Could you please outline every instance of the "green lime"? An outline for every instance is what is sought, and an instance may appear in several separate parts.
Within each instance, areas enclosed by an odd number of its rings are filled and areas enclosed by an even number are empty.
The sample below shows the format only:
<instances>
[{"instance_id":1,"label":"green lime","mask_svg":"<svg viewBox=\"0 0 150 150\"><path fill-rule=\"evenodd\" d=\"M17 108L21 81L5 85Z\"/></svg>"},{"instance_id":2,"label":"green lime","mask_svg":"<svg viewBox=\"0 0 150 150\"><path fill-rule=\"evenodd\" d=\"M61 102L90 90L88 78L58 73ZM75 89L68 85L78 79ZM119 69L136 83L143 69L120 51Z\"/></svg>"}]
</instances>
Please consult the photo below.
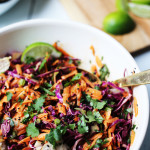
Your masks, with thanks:
<instances>
[{"instance_id":1,"label":"green lime","mask_svg":"<svg viewBox=\"0 0 150 150\"><path fill-rule=\"evenodd\" d=\"M47 51L50 55L51 55L55 57L59 57L61 56L61 52L57 51L53 46L47 43L41 42L35 42L37 43L33 43L26 48L23 52L22 54L21 61L23 62L25 61L27 57L31 57L35 59L42 58L40 57L45 57Z\"/></svg>"},{"instance_id":2,"label":"green lime","mask_svg":"<svg viewBox=\"0 0 150 150\"><path fill-rule=\"evenodd\" d=\"M107 15L104 19L103 23L103 27L104 31L108 32L109 33L117 35L127 33L133 30L135 26L135 24L131 17L124 11L116 11L118 12L114 12Z\"/></svg>"},{"instance_id":3,"label":"green lime","mask_svg":"<svg viewBox=\"0 0 150 150\"><path fill-rule=\"evenodd\" d=\"M150 6L148 5L138 4L132 3L128 3L129 8L131 11L133 13L137 16L146 18L150 18Z\"/></svg>"},{"instance_id":4,"label":"green lime","mask_svg":"<svg viewBox=\"0 0 150 150\"><path fill-rule=\"evenodd\" d=\"M128 11L128 0L116 0L116 6L118 10Z\"/></svg>"},{"instance_id":5,"label":"green lime","mask_svg":"<svg viewBox=\"0 0 150 150\"><path fill-rule=\"evenodd\" d=\"M135 3L140 4L150 4L150 0L131 0L129 1Z\"/></svg>"}]
</instances>

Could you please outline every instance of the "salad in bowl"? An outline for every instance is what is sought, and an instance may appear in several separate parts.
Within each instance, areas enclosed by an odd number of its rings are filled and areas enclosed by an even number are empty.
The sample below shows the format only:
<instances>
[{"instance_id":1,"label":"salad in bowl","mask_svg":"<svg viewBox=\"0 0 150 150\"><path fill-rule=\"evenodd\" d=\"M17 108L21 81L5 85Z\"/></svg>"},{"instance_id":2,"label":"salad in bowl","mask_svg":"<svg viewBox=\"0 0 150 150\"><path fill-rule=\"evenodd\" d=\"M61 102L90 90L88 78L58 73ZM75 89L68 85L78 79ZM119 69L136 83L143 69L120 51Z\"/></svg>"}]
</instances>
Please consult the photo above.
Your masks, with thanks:
<instances>
[{"instance_id":1,"label":"salad in bowl","mask_svg":"<svg viewBox=\"0 0 150 150\"><path fill-rule=\"evenodd\" d=\"M63 150L129 150L134 140L135 134L134 130L135 126L132 121L133 117L133 108L136 116L138 113L137 101L133 96L133 91L131 87L122 88L116 83L108 81L106 80L110 73L107 66L101 59L95 56L94 46L90 46L97 64L92 66L92 73L100 79L99 81L94 81L89 77L87 73L78 69L82 63L82 60L72 57L59 46L56 41L53 45L39 41L28 46L23 52L15 52L7 53L5 57L0 60L1 69L0 80L0 113L0 133L1 149L16 150Z\"/></svg>"}]
</instances>

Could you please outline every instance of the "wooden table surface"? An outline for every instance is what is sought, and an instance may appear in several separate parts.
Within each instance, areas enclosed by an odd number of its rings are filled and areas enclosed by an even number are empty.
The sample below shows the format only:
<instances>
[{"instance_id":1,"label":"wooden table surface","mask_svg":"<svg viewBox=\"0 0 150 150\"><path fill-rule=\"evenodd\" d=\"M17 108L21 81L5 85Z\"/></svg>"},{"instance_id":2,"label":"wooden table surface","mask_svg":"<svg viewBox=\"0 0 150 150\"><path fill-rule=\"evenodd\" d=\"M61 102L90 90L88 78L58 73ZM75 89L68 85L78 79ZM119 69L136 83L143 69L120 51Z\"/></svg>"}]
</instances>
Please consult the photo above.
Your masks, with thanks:
<instances>
[{"instance_id":1,"label":"wooden table surface","mask_svg":"<svg viewBox=\"0 0 150 150\"><path fill-rule=\"evenodd\" d=\"M13 23L20 21L31 19L47 18L49 19L68 20L66 21L71 20L69 16L67 14L64 8L59 1L60 0L20 0L14 7L0 17L0 28ZM150 68L150 60L149 62L150 56L150 48L147 48L145 51L141 52L134 53L133 56L138 65L141 70L146 70ZM140 150L150 150L150 123L149 125L145 139ZM150 99L150 85L146 86L148 87L149 97Z\"/></svg>"}]
</instances>

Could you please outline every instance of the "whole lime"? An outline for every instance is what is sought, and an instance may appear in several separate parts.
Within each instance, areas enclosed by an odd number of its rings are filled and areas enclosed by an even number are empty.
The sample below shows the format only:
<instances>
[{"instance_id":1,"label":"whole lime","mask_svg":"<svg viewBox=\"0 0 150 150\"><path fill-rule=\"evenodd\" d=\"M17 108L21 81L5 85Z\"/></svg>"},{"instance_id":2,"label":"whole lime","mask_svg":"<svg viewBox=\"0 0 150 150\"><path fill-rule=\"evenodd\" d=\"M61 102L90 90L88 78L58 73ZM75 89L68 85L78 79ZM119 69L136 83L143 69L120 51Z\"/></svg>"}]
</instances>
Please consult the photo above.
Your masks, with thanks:
<instances>
[{"instance_id":1,"label":"whole lime","mask_svg":"<svg viewBox=\"0 0 150 150\"><path fill-rule=\"evenodd\" d=\"M104 31L105 31L112 34L118 35L130 32L131 31L135 28L135 24L131 17L124 11L115 11L117 12L113 12L107 15L104 19L103 23L103 27Z\"/></svg>"}]
</instances>

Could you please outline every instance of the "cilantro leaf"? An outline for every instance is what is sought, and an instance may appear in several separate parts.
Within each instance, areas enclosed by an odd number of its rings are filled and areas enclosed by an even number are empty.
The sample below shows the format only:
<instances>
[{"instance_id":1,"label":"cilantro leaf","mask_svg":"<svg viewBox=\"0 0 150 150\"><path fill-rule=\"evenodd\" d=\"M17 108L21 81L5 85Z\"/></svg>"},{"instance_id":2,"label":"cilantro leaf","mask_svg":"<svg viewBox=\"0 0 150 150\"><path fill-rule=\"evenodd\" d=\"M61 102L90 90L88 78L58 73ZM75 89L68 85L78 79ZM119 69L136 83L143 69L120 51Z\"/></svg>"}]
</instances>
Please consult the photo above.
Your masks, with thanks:
<instances>
[{"instance_id":1,"label":"cilantro leaf","mask_svg":"<svg viewBox=\"0 0 150 150\"><path fill-rule=\"evenodd\" d=\"M95 119L92 111L88 111L87 113L87 117L89 120L89 122L97 121Z\"/></svg>"},{"instance_id":2,"label":"cilantro leaf","mask_svg":"<svg viewBox=\"0 0 150 150\"><path fill-rule=\"evenodd\" d=\"M55 149L56 143L56 141L54 137L53 131L52 128L49 134L46 134L45 139L47 141L52 144Z\"/></svg>"},{"instance_id":3,"label":"cilantro leaf","mask_svg":"<svg viewBox=\"0 0 150 150\"><path fill-rule=\"evenodd\" d=\"M110 73L108 68L106 64L104 64L102 68L99 70L100 74L100 80L102 81L106 80L106 77L109 76Z\"/></svg>"},{"instance_id":4,"label":"cilantro leaf","mask_svg":"<svg viewBox=\"0 0 150 150\"><path fill-rule=\"evenodd\" d=\"M50 91L51 90L45 89L47 88L39 87L47 94L53 96L55 96L55 93Z\"/></svg>"},{"instance_id":5,"label":"cilantro leaf","mask_svg":"<svg viewBox=\"0 0 150 150\"><path fill-rule=\"evenodd\" d=\"M75 129L75 123L71 124L69 124L69 128L73 130Z\"/></svg>"},{"instance_id":6,"label":"cilantro leaf","mask_svg":"<svg viewBox=\"0 0 150 150\"><path fill-rule=\"evenodd\" d=\"M48 134L46 134L45 140L51 143L53 145L54 149L57 143L58 142L62 140L62 134L63 136L66 132L67 128L67 126L62 126L61 125L57 126L55 129L51 129L51 132Z\"/></svg>"},{"instance_id":7,"label":"cilantro leaf","mask_svg":"<svg viewBox=\"0 0 150 150\"><path fill-rule=\"evenodd\" d=\"M79 111L84 115L86 115L86 111L81 108L76 108L74 109Z\"/></svg>"},{"instance_id":8,"label":"cilantro leaf","mask_svg":"<svg viewBox=\"0 0 150 150\"><path fill-rule=\"evenodd\" d=\"M39 129L35 127L34 123L32 123L28 124L28 127L26 128L27 136L36 137L39 135Z\"/></svg>"},{"instance_id":9,"label":"cilantro leaf","mask_svg":"<svg viewBox=\"0 0 150 150\"><path fill-rule=\"evenodd\" d=\"M43 60L39 68L39 70L40 72L42 68L43 68L47 61L45 60L47 59L43 59Z\"/></svg>"},{"instance_id":10,"label":"cilantro leaf","mask_svg":"<svg viewBox=\"0 0 150 150\"><path fill-rule=\"evenodd\" d=\"M22 100L19 96L18 103L19 101L21 106L24 100Z\"/></svg>"},{"instance_id":11,"label":"cilantro leaf","mask_svg":"<svg viewBox=\"0 0 150 150\"><path fill-rule=\"evenodd\" d=\"M13 94L9 92L6 92L7 100L8 101L10 101L12 98Z\"/></svg>"},{"instance_id":12,"label":"cilantro leaf","mask_svg":"<svg viewBox=\"0 0 150 150\"><path fill-rule=\"evenodd\" d=\"M27 64L31 64L30 63L35 61L35 58L31 56L27 56L25 60L26 65Z\"/></svg>"},{"instance_id":13,"label":"cilantro leaf","mask_svg":"<svg viewBox=\"0 0 150 150\"><path fill-rule=\"evenodd\" d=\"M77 73L71 80L72 82L80 79L82 75L82 73Z\"/></svg>"},{"instance_id":14,"label":"cilantro leaf","mask_svg":"<svg viewBox=\"0 0 150 150\"><path fill-rule=\"evenodd\" d=\"M98 111L94 111L93 114L97 123L99 123L99 124L103 122L104 119L103 118L99 112Z\"/></svg>"},{"instance_id":15,"label":"cilantro leaf","mask_svg":"<svg viewBox=\"0 0 150 150\"><path fill-rule=\"evenodd\" d=\"M93 111L95 112L89 111L87 113L87 117L89 120L89 122L94 122L95 121L99 124L103 122L101 121L105 120L103 118L98 111Z\"/></svg>"},{"instance_id":16,"label":"cilantro leaf","mask_svg":"<svg viewBox=\"0 0 150 150\"><path fill-rule=\"evenodd\" d=\"M87 133L89 131L89 127L86 125L86 121L84 116L81 116L81 117L78 123L78 132L82 134Z\"/></svg>"},{"instance_id":17,"label":"cilantro leaf","mask_svg":"<svg viewBox=\"0 0 150 150\"><path fill-rule=\"evenodd\" d=\"M64 87L66 87L73 83L73 82L78 80L81 79L82 73L77 73L71 80L71 81L66 82L64 85Z\"/></svg>"},{"instance_id":18,"label":"cilantro leaf","mask_svg":"<svg viewBox=\"0 0 150 150\"><path fill-rule=\"evenodd\" d=\"M46 101L45 100L46 95L42 95L41 97L36 100L35 99L35 104L33 104L34 109L38 111L40 111L42 106L44 105L42 104Z\"/></svg>"},{"instance_id":19,"label":"cilantro leaf","mask_svg":"<svg viewBox=\"0 0 150 150\"><path fill-rule=\"evenodd\" d=\"M99 109L99 110L103 109L107 102L108 101L101 101L101 102L95 99L93 99L89 96L91 95L86 95L86 98L89 103L90 101L90 105L95 109Z\"/></svg>"},{"instance_id":20,"label":"cilantro leaf","mask_svg":"<svg viewBox=\"0 0 150 150\"><path fill-rule=\"evenodd\" d=\"M46 83L43 84L48 88L51 88L52 86L52 84L46 82Z\"/></svg>"}]
</instances>

